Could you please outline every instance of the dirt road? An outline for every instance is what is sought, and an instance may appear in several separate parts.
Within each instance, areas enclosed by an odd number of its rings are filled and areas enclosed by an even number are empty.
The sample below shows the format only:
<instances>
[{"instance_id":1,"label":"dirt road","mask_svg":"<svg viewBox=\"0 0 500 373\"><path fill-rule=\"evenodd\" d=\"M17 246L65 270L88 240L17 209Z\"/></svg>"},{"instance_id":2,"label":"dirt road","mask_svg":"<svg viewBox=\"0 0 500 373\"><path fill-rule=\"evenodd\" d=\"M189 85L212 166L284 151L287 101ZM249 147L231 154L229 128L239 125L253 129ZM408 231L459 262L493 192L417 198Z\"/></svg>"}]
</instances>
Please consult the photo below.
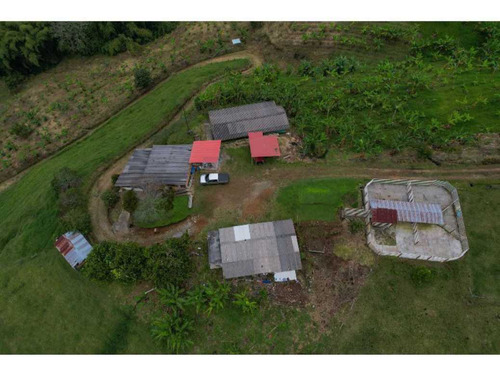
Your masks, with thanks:
<instances>
[{"instance_id":1,"label":"dirt road","mask_svg":"<svg viewBox=\"0 0 500 373\"><path fill-rule=\"evenodd\" d=\"M133 239L142 244L148 244L161 241L172 234L172 232L179 229L177 224L167 231L163 229L161 233L153 237L141 237L141 235L119 235L113 232L111 224L108 218L107 210L104 204L100 198L101 193L112 186L111 179L112 175L120 173L126 164L132 152L132 151L123 156L113 165L101 173L91 190L89 201L89 208L93 229L93 234L98 241L109 240L126 240ZM260 66L263 62L262 57L255 52L246 50L218 57L198 63L188 68L200 67L211 63L227 61L237 59L246 58L250 60L252 64L250 68L243 72L245 74L251 72L255 67ZM196 94L190 100L186 102L173 119L162 128L166 128L170 123L174 123L180 119L183 111L186 111L193 106ZM137 147L149 146L149 139L141 144L137 145ZM201 89L198 94L209 87L213 82Z\"/></svg>"},{"instance_id":2,"label":"dirt road","mask_svg":"<svg viewBox=\"0 0 500 373\"><path fill-rule=\"evenodd\" d=\"M292 180L315 177L384 178L439 178L453 180L500 179L500 167L494 166L451 168L441 167L437 169L386 169L363 166L358 163L336 166L317 163L308 163L306 167L291 167L266 169L265 175L240 177L232 178L230 185L223 188L213 188L211 198L215 205L222 209L242 211L242 214L256 217L265 211L265 205L270 202L274 191L279 187ZM113 232L105 206L99 197L102 192L111 186L111 176L122 171L131 153L128 153L106 170L102 172L91 190L89 208L95 237L98 241L107 240L132 240L145 245L163 241L164 239L187 229L196 229L197 224L201 221L206 224L207 220L215 217L192 217L181 223L165 228L161 228L158 233L152 234L151 230L134 230L128 234L119 235ZM240 58L247 58L252 61L252 66L246 73L263 63L262 57L254 51L245 50L237 53L222 56L196 64L190 68L201 66L211 63ZM178 113L166 126L180 119L182 111L190 109L194 103L194 97L183 106ZM149 146L150 139L137 146ZM201 91L207 88L206 85Z\"/></svg>"}]
</instances>

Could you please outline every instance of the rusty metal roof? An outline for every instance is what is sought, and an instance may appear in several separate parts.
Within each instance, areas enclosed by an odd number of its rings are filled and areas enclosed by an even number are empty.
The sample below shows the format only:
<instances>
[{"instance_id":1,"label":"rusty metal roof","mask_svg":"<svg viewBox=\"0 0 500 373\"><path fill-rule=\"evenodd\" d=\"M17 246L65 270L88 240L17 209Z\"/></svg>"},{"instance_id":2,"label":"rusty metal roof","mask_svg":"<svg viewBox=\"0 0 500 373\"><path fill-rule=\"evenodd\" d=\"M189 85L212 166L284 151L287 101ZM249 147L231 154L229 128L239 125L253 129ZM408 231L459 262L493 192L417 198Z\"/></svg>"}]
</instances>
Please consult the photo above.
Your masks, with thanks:
<instances>
[{"instance_id":1,"label":"rusty metal roof","mask_svg":"<svg viewBox=\"0 0 500 373\"><path fill-rule=\"evenodd\" d=\"M393 224L397 223L398 217L397 211L393 209L379 208L374 208L376 209L372 209L372 222L383 223L389 223Z\"/></svg>"},{"instance_id":2,"label":"rusty metal roof","mask_svg":"<svg viewBox=\"0 0 500 373\"><path fill-rule=\"evenodd\" d=\"M78 267L85 260L92 249L92 247L82 234L78 232L67 232L56 240L55 246L64 257L69 264L74 268Z\"/></svg>"},{"instance_id":3,"label":"rusty metal roof","mask_svg":"<svg viewBox=\"0 0 500 373\"><path fill-rule=\"evenodd\" d=\"M261 131L265 133L285 131L289 128L289 122L283 107L276 105L274 101L270 101L259 103L246 105L210 111L209 116L213 139L228 140L246 137L251 132Z\"/></svg>"},{"instance_id":4,"label":"rusty metal roof","mask_svg":"<svg viewBox=\"0 0 500 373\"><path fill-rule=\"evenodd\" d=\"M443 213L440 205L438 204L416 202L412 202L389 200L382 200L374 199L370 201L370 206L372 210L381 209L397 210L397 220L401 222L423 223L432 224L444 224Z\"/></svg>"}]
</instances>

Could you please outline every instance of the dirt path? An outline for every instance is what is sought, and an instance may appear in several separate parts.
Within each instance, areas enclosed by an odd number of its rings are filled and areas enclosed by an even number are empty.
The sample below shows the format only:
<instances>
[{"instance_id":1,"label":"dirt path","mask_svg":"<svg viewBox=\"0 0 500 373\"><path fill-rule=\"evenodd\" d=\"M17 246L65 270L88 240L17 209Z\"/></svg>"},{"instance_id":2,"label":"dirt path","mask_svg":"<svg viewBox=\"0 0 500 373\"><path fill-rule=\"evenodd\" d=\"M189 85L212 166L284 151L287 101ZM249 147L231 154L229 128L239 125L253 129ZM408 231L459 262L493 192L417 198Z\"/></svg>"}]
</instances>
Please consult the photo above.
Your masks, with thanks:
<instances>
[{"instance_id":1,"label":"dirt path","mask_svg":"<svg viewBox=\"0 0 500 373\"><path fill-rule=\"evenodd\" d=\"M263 57L255 50L249 47L249 49L217 57L203 61L176 72L173 74L177 74L190 69L207 65L207 64L245 58L251 61L251 67L243 72L244 74L248 74L256 67L262 65L263 61ZM61 152L68 146L80 141L93 134L93 132L102 126L107 120L104 121L104 122L87 132L84 136L80 137L69 143L53 154L28 167L16 175L0 183L0 192L1 192L18 181L28 172L34 167L41 163L49 160ZM141 99L144 96L139 96L118 112L112 116L118 115L118 114ZM184 107L184 109L191 107L194 101L194 97ZM180 113L170 122L172 123L180 118ZM158 84L160 84L172 77L170 76Z\"/></svg>"},{"instance_id":2,"label":"dirt path","mask_svg":"<svg viewBox=\"0 0 500 373\"><path fill-rule=\"evenodd\" d=\"M89 209L93 230L93 234L98 241L111 240L127 240L132 239L137 242L145 245L163 241L166 238L178 233L177 231L183 227L186 229L193 225L184 222L174 225L169 230L161 229L159 233L153 236L133 233L141 233L133 231L128 234L117 234L112 230L112 226L109 220L107 210L104 204L100 198L101 193L112 186L111 178L113 174L119 174L125 166L133 151L126 154L110 167L103 171L91 189L89 201ZM250 72L256 67L263 63L262 57L256 53L248 50L238 52L218 57L201 62L188 68L200 67L211 63L220 62L243 58L248 58L253 65L242 73L246 74ZM186 111L193 107L195 98L199 93L207 89L210 85L215 83L215 81L204 87L188 101L183 106L173 118L163 128L164 128L180 119L183 111ZM141 144L136 147L146 147L150 145L150 138Z\"/></svg>"},{"instance_id":3,"label":"dirt path","mask_svg":"<svg viewBox=\"0 0 500 373\"><path fill-rule=\"evenodd\" d=\"M233 177L230 184L222 188L213 188L211 197L218 209L242 211L243 217L257 218L266 211L266 206L271 200L274 190L292 180L307 178L337 177L364 178L440 178L454 180L500 179L500 167L488 166L481 167L471 166L462 168L416 169L386 169L363 166L358 163L336 166L317 163L309 163L303 167L295 167L273 168L264 170L263 174L258 176ZM133 240L144 245L160 242L184 230L197 231L197 222L203 221L207 225L207 217L195 216L175 225L159 229L156 234L152 234L152 230L141 230L133 229L127 234L117 234L113 232L106 208L99 197L102 192L111 187L111 176L122 171L130 156L130 151L102 173L93 186L90 195L89 208L95 237L98 241L107 240ZM243 73L248 73L257 66L263 63L262 57L256 52L249 50L222 56L196 64L190 68L206 65L210 63L226 61L241 58L248 58L252 63L252 67ZM163 128L180 119L182 111L190 109L194 103L196 95L186 103L173 119L167 124ZM146 147L152 145L149 139L136 147ZM208 85L199 91L206 89Z\"/></svg>"}]
</instances>

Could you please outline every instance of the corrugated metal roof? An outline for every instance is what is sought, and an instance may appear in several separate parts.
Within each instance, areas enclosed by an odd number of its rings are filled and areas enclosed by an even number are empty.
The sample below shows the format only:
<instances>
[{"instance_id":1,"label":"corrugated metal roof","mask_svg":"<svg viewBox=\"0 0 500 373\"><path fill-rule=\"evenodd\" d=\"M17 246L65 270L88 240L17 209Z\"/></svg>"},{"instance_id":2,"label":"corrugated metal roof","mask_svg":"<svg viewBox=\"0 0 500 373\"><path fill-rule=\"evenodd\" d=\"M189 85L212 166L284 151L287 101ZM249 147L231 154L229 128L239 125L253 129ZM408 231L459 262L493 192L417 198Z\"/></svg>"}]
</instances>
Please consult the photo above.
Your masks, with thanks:
<instances>
[{"instance_id":1,"label":"corrugated metal roof","mask_svg":"<svg viewBox=\"0 0 500 373\"><path fill-rule=\"evenodd\" d=\"M142 188L148 184L167 185L186 186L190 169L189 162L192 145L155 145L150 149L136 149L133 153L127 164L114 185L121 187Z\"/></svg>"},{"instance_id":2,"label":"corrugated metal roof","mask_svg":"<svg viewBox=\"0 0 500 373\"><path fill-rule=\"evenodd\" d=\"M69 264L74 268L81 264L85 260L92 249L92 247L82 234L78 232L67 232L56 240L55 246L64 257Z\"/></svg>"},{"instance_id":3,"label":"corrugated metal roof","mask_svg":"<svg viewBox=\"0 0 500 373\"><path fill-rule=\"evenodd\" d=\"M252 132L248 134L251 153L251 158L266 157L276 157L280 156L280 152L278 140L277 136L264 136L262 132Z\"/></svg>"},{"instance_id":4,"label":"corrugated metal roof","mask_svg":"<svg viewBox=\"0 0 500 373\"><path fill-rule=\"evenodd\" d=\"M221 144L221 140L207 140L205 141L194 141L193 144L190 158L189 163L216 163L219 161Z\"/></svg>"},{"instance_id":5,"label":"corrugated metal roof","mask_svg":"<svg viewBox=\"0 0 500 373\"><path fill-rule=\"evenodd\" d=\"M261 131L265 133L283 131L289 129L289 123L284 108L276 105L273 101L258 103L210 111L209 114L210 123L212 130L213 139L228 140L246 137L251 132Z\"/></svg>"},{"instance_id":6,"label":"corrugated metal roof","mask_svg":"<svg viewBox=\"0 0 500 373\"><path fill-rule=\"evenodd\" d=\"M296 235L292 219L279 221L244 225L218 229L218 239L215 239L216 235L211 231L208 236L209 246L209 259L211 267L222 266L224 278L231 278L266 273L280 272L301 269L300 254Z\"/></svg>"},{"instance_id":7,"label":"corrugated metal roof","mask_svg":"<svg viewBox=\"0 0 500 373\"><path fill-rule=\"evenodd\" d=\"M387 200L382 200L374 199L369 201L371 209L388 209L397 211L397 221L405 222L435 224L444 224L444 221L441 206L437 204L414 202Z\"/></svg>"},{"instance_id":8,"label":"corrugated metal roof","mask_svg":"<svg viewBox=\"0 0 500 373\"><path fill-rule=\"evenodd\" d=\"M397 223L398 217L398 215L397 210L392 209L380 208L374 208L376 209L372 209L372 220L373 222L384 223L389 223L393 224Z\"/></svg>"}]
</instances>

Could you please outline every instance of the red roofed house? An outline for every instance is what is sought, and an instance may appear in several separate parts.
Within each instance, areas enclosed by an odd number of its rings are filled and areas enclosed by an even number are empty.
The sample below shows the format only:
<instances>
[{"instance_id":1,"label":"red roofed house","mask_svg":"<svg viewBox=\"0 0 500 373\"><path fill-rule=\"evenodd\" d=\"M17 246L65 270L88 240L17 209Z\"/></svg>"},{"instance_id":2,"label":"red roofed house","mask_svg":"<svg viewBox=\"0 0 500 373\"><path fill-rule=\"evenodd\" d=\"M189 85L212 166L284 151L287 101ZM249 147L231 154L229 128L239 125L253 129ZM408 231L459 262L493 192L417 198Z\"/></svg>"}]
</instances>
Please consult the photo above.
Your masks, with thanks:
<instances>
[{"instance_id":1,"label":"red roofed house","mask_svg":"<svg viewBox=\"0 0 500 373\"><path fill-rule=\"evenodd\" d=\"M278 141L278 137L270 135L266 136L263 135L263 132L249 132L248 134L250 146L251 156L254 161L258 163L264 162L264 158L269 157L280 157L280 151Z\"/></svg>"},{"instance_id":2,"label":"red roofed house","mask_svg":"<svg viewBox=\"0 0 500 373\"><path fill-rule=\"evenodd\" d=\"M194 141L192 148L189 162L193 167L201 169L218 169L219 165L220 157L221 140L208 140L204 141Z\"/></svg>"}]
</instances>

